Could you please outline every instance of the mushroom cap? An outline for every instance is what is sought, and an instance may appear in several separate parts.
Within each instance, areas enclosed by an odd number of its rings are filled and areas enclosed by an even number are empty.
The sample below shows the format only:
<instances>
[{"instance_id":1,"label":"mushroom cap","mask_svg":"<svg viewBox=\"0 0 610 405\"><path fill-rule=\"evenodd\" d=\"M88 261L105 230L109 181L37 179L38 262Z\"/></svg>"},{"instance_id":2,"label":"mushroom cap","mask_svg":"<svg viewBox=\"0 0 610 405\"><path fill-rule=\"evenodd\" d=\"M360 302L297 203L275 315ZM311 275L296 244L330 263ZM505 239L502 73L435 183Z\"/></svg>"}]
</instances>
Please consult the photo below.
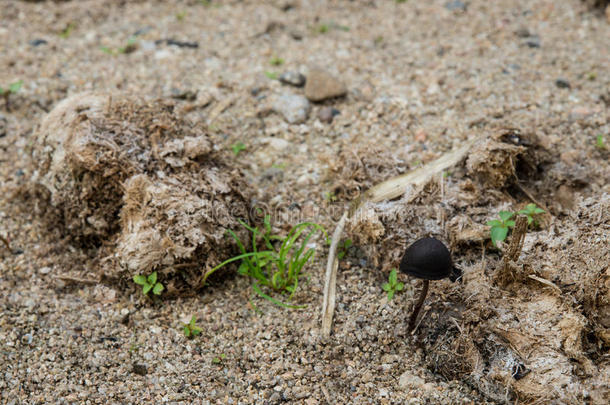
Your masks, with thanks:
<instances>
[{"instance_id":1,"label":"mushroom cap","mask_svg":"<svg viewBox=\"0 0 610 405\"><path fill-rule=\"evenodd\" d=\"M414 277L429 280L438 280L452 276L453 268L450 252L442 242L435 238L431 237L427 237L416 241L407 248L402 259L399 267L400 271Z\"/></svg>"}]
</instances>

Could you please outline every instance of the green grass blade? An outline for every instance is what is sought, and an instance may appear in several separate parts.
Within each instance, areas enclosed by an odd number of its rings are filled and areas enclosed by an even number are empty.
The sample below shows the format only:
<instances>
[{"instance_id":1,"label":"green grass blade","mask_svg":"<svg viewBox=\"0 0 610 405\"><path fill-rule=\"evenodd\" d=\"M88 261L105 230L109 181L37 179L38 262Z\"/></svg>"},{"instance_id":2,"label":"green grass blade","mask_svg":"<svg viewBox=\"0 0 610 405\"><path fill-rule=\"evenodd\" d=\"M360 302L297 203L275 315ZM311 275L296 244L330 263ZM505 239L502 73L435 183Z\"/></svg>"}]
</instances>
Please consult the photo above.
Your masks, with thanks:
<instances>
[{"instance_id":1,"label":"green grass blade","mask_svg":"<svg viewBox=\"0 0 610 405\"><path fill-rule=\"evenodd\" d=\"M204 276L202 280L202 287L207 279L207 278L217 270L226 265L232 262L245 258L254 256L261 253L245 253L231 258L227 260L216 266L204 274Z\"/></svg>"},{"instance_id":2,"label":"green grass blade","mask_svg":"<svg viewBox=\"0 0 610 405\"><path fill-rule=\"evenodd\" d=\"M253 282L252 287L253 289L258 295L274 304L284 308L297 309L301 309L306 307L306 305L292 305L286 304L266 294L261 290L259 285Z\"/></svg>"}]
</instances>

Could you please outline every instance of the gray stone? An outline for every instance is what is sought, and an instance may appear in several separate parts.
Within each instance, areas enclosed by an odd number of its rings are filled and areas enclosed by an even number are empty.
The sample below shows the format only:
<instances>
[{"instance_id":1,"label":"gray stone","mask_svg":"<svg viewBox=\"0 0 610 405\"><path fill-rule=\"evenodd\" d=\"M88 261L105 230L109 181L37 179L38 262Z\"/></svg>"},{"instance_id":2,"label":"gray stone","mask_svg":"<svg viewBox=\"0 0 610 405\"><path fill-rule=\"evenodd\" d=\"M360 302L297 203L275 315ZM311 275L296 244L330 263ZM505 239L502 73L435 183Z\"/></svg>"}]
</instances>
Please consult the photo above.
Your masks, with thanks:
<instances>
[{"instance_id":1,"label":"gray stone","mask_svg":"<svg viewBox=\"0 0 610 405\"><path fill-rule=\"evenodd\" d=\"M445 4L445 8L446 8L451 11L466 11L467 7L467 4L459 0L453 0L455 1L450 1Z\"/></svg>"},{"instance_id":2,"label":"gray stone","mask_svg":"<svg viewBox=\"0 0 610 405\"><path fill-rule=\"evenodd\" d=\"M305 95L309 100L314 102L336 97L344 96L347 92L346 86L337 78L326 71L318 68L313 68L308 72L305 88Z\"/></svg>"},{"instance_id":3,"label":"gray stone","mask_svg":"<svg viewBox=\"0 0 610 405\"><path fill-rule=\"evenodd\" d=\"M322 122L327 123L331 123L336 115L340 114L340 111L334 108L330 107L322 107L324 108L320 109L317 115L318 119Z\"/></svg>"},{"instance_id":4,"label":"gray stone","mask_svg":"<svg viewBox=\"0 0 610 405\"><path fill-rule=\"evenodd\" d=\"M420 377L413 374L407 371L400 376L399 381L399 387L404 389L407 388L415 388L420 387L425 384L425 380Z\"/></svg>"},{"instance_id":5,"label":"gray stone","mask_svg":"<svg viewBox=\"0 0 610 405\"><path fill-rule=\"evenodd\" d=\"M279 77L279 81L285 84L291 85L293 86L300 87L304 86L306 81L306 77L302 74L298 72L290 71L282 73Z\"/></svg>"},{"instance_id":6,"label":"gray stone","mask_svg":"<svg viewBox=\"0 0 610 405\"><path fill-rule=\"evenodd\" d=\"M303 96L286 93L277 97L274 101L272 107L275 112L282 114L284 118L288 123L293 124L303 123L308 117L311 107L309 101Z\"/></svg>"}]
</instances>

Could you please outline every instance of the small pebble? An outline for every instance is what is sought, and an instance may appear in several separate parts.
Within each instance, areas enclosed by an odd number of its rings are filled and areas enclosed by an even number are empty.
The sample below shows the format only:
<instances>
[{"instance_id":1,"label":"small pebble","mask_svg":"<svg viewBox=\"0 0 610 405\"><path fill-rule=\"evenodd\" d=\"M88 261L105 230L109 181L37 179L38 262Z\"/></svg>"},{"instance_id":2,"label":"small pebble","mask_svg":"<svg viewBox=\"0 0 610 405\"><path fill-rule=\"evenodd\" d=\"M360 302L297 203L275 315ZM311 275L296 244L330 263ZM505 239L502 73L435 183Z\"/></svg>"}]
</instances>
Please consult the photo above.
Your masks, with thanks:
<instances>
[{"instance_id":1,"label":"small pebble","mask_svg":"<svg viewBox=\"0 0 610 405\"><path fill-rule=\"evenodd\" d=\"M155 44L158 45L162 43L166 43L167 45L176 46L182 48L190 48L194 49L199 47L199 46L198 42L184 41L182 41L176 40L172 38L167 38L169 39L162 39L155 41Z\"/></svg>"},{"instance_id":2,"label":"small pebble","mask_svg":"<svg viewBox=\"0 0 610 405\"><path fill-rule=\"evenodd\" d=\"M272 106L273 110L281 114L288 123L293 124L302 123L307 120L311 107L309 101L304 97L300 95L296 95L285 93L276 98Z\"/></svg>"},{"instance_id":3,"label":"small pebble","mask_svg":"<svg viewBox=\"0 0 610 405\"><path fill-rule=\"evenodd\" d=\"M139 375L143 376L147 374L147 365L145 364L138 363L134 363L132 368L132 372Z\"/></svg>"},{"instance_id":4,"label":"small pebble","mask_svg":"<svg viewBox=\"0 0 610 405\"><path fill-rule=\"evenodd\" d=\"M455 0L453 1L449 1L449 2L445 4L445 8L451 11L466 11L467 7L467 4L459 0Z\"/></svg>"},{"instance_id":5,"label":"small pebble","mask_svg":"<svg viewBox=\"0 0 610 405\"><path fill-rule=\"evenodd\" d=\"M530 31L526 28L524 27L518 28L515 32L516 35L521 38L526 38L531 36L531 35Z\"/></svg>"},{"instance_id":6,"label":"small pebble","mask_svg":"<svg viewBox=\"0 0 610 405\"><path fill-rule=\"evenodd\" d=\"M340 114L340 111L334 108L330 107L325 107L321 109L318 112L317 116L320 121L326 123L331 123L333 120L335 116Z\"/></svg>"},{"instance_id":7,"label":"small pebble","mask_svg":"<svg viewBox=\"0 0 610 405\"><path fill-rule=\"evenodd\" d=\"M344 96L347 92L347 88L338 78L326 71L318 68L312 68L308 73L308 74L305 86L305 96L311 101L315 102L337 97Z\"/></svg>"},{"instance_id":8,"label":"small pebble","mask_svg":"<svg viewBox=\"0 0 610 405\"><path fill-rule=\"evenodd\" d=\"M525 42L528 47L531 48L539 48L541 47L540 38L536 35L529 37L529 39Z\"/></svg>"},{"instance_id":9,"label":"small pebble","mask_svg":"<svg viewBox=\"0 0 610 405\"><path fill-rule=\"evenodd\" d=\"M7 126L8 122L6 118L6 117L1 114L0 115L0 138L6 136L7 130Z\"/></svg>"},{"instance_id":10,"label":"small pebble","mask_svg":"<svg viewBox=\"0 0 610 405\"><path fill-rule=\"evenodd\" d=\"M421 386L426 383L422 378L413 374L407 371L400 376L399 381L399 387L404 389L405 388L416 388Z\"/></svg>"},{"instance_id":11,"label":"small pebble","mask_svg":"<svg viewBox=\"0 0 610 405\"><path fill-rule=\"evenodd\" d=\"M566 89L570 89L571 87L570 83L567 79L561 78L559 78L555 80L555 83L558 88Z\"/></svg>"},{"instance_id":12,"label":"small pebble","mask_svg":"<svg viewBox=\"0 0 610 405\"><path fill-rule=\"evenodd\" d=\"M282 73L279 77L279 82L297 87L303 87L306 81L306 77L302 74L298 72L289 71Z\"/></svg>"},{"instance_id":13,"label":"small pebble","mask_svg":"<svg viewBox=\"0 0 610 405\"><path fill-rule=\"evenodd\" d=\"M48 43L46 40L42 39L36 39L29 41L29 44L34 47L38 47L38 46L47 44Z\"/></svg>"}]
</instances>

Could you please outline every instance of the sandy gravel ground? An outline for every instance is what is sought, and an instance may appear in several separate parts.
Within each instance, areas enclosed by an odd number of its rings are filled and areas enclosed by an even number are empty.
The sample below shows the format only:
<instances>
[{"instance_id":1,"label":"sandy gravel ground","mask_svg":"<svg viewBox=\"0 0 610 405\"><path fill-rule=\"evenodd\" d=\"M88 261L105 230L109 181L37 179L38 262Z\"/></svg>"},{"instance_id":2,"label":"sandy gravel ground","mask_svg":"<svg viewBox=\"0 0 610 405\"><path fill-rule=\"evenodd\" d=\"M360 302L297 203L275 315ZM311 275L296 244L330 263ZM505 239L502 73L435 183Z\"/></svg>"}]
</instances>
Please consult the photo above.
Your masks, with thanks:
<instances>
[{"instance_id":1,"label":"sandy gravel ground","mask_svg":"<svg viewBox=\"0 0 610 405\"><path fill-rule=\"evenodd\" d=\"M610 25L602 9L590 10L580 0L440 1L181 1L76 0L64 2L33 2L3 0L0 9L0 87L23 79L22 88L0 107L0 235L10 243L11 252L0 243L0 397L2 403L100 403L361 404L605 403L609 381L573 371L577 383L594 391L570 398L569 387L558 388L542 400L524 397L519 389L500 384L493 393L470 380L434 368L434 351L427 337L408 336L405 330L414 291L409 289L388 302L381 287L389 269L380 267L357 246L349 251L339 273L337 311L331 340L321 342L318 333L326 251L323 247L306 271L310 278L293 300L308 307L300 310L284 310L253 296L249 281L228 268L204 290L190 297L146 301L134 288L113 282L95 284L95 251L72 245L59 229L47 229L40 218L43 203L32 195L22 198L38 166L30 159L37 123L63 98L84 91L126 92L175 101L195 129L210 134L218 151L224 151L243 170L259 205L300 207L300 218L314 220L332 230L335 219L325 207L340 212L354 195L376 182L427 163L475 136L497 132L500 128L515 127L540 134L545 146L555 151L556 163L583 180L567 183L562 195L546 192L543 198L550 208L555 200L563 203L553 212L557 226L578 225L579 217L568 212L584 200L607 201L597 211L607 219L610 172L608 151L595 146L599 135L610 148ZM334 74L348 89L345 96L307 105L304 118L289 123L300 107L281 113L288 103L275 101L281 94L303 95L305 90L272 79L288 70L308 75L315 66ZM598 347L589 359L602 376L609 376L608 344L583 331L582 340ZM462 288L446 283L431 292L426 308L448 308ZM359 177L340 177L353 158L375 162ZM195 315L202 334L190 341L182 335L181 320ZM247 147L235 158L230 148L239 141ZM478 265L471 255L463 264L467 272ZM609 275L607 262L598 282L600 289ZM608 223L601 221L599 236L610 232ZM329 106L339 112L329 123Z\"/></svg>"}]
</instances>

